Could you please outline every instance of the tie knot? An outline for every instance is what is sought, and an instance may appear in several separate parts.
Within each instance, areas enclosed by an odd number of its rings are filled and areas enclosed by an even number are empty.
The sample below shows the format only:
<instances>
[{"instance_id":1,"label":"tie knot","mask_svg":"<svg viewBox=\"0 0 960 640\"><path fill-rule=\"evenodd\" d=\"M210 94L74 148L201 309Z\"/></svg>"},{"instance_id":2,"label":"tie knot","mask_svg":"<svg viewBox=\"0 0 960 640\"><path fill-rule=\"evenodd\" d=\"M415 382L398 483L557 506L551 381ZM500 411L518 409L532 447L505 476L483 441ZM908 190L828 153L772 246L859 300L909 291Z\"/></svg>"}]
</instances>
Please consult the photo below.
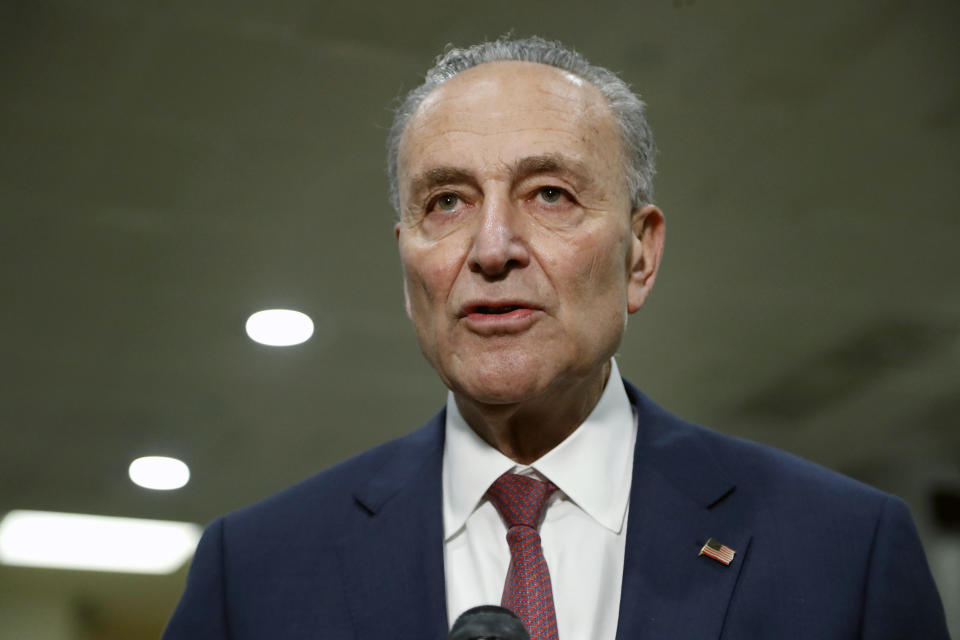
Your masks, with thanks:
<instances>
[{"instance_id":1,"label":"tie knot","mask_svg":"<svg viewBox=\"0 0 960 640\"><path fill-rule=\"evenodd\" d=\"M536 530L540 519L543 508L547 500L557 487L549 482L541 482L531 477L509 473L505 473L496 480L487 491L487 496L497 509L509 528L516 526L526 526Z\"/></svg>"}]
</instances>

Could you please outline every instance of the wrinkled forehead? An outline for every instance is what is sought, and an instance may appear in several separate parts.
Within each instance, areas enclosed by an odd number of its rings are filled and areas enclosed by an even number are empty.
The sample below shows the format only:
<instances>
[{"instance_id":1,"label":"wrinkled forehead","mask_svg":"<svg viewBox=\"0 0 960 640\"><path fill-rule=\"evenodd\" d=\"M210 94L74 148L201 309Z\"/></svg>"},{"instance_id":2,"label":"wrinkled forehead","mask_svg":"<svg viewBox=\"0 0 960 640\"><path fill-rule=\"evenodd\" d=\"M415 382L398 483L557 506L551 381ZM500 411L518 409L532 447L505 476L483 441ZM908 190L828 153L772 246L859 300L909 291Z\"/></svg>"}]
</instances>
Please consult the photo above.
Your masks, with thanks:
<instances>
[{"instance_id":1,"label":"wrinkled forehead","mask_svg":"<svg viewBox=\"0 0 960 640\"><path fill-rule=\"evenodd\" d=\"M620 160L622 146L615 119L606 99L594 85L574 74L544 64L499 60L466 70L442 84L425 97L412 116L401 138L398 169L401 191L417 165L440 154L469 152L471 148L493 150L509 155L512 147L519 144L542 143L548 146L551 141L568 150L578 152L588 161L590 156ZM553 151L546 147L542 152Z\"/></svg>"}]
</instances>

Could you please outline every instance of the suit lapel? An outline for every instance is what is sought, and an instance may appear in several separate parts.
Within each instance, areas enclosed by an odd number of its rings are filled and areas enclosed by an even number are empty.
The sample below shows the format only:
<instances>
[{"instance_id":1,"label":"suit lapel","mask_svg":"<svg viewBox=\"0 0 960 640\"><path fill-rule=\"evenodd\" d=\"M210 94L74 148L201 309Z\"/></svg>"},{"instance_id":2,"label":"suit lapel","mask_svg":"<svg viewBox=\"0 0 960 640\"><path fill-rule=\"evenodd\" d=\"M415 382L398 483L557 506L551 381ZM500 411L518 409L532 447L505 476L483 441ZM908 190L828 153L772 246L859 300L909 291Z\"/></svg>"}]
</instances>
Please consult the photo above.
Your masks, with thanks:
<instances>
[{"instance_id":1,"label":"suit lapel","mask_svg":"<svg viewBox=\"0 0 960 640\"><path fill-rule=\"evenodd\" d=\"M660 409L627 383L627 390L637 410L639 430L634 464L617 640L668 638L720 638L727 608L749 548L750 532L746 527L747 515L733 484L718 466L695 430ZM729 566L697 553L710 537L737 551Z\"/></svg>"},{"instance_id":2,"label":"suit lapel","mask_svg":"<svg viewBox=\"0 0 960 640\"><path fill-rule=\"evenodd\" d=\"M340 544L340 558L347 598L359 638L382 638L419 640L447 638L446 604L443 559L441 476L444 416L442 411L423 429L398 443L398 450L390 455L384 467L355 494L359 516L355 525Z\"/></svg>"}]
</instances>

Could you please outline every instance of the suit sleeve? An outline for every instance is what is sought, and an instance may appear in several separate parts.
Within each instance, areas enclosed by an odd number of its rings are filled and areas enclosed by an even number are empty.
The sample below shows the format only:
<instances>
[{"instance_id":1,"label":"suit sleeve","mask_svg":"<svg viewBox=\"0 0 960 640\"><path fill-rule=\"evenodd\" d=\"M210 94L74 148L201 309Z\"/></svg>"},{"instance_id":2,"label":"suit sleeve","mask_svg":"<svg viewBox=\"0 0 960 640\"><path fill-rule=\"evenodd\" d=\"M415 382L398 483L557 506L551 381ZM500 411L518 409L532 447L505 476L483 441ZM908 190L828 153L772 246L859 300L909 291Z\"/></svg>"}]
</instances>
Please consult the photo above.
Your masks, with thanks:
<instances>
[{"instance_id":1,"label":"suit sleeve","mask_svg":"<svg viewBox=\"0 0 960 640\"><path fill-rule=\"evenodd\" d=\"M923 638L931 640L949 640L944 611L922 547L907 506L899 498L889 497L885 502L876 527L865 589L864 609L861 624L861 639L866 640L894 640L914 638Z\"/></svg>"},{"instance_id":2,"label":"suit sleeve","mask_svg":"<svg viewBox=\"0 0 960 640\"><path fill-rule=\"evenodd\" d=\"M223 563L223 518L214 521L205 531L199 543L190 568L184 593L162 636L162 640L226 640L230 638L226 617L225 577Z\"/></svg>"}]
</instances>

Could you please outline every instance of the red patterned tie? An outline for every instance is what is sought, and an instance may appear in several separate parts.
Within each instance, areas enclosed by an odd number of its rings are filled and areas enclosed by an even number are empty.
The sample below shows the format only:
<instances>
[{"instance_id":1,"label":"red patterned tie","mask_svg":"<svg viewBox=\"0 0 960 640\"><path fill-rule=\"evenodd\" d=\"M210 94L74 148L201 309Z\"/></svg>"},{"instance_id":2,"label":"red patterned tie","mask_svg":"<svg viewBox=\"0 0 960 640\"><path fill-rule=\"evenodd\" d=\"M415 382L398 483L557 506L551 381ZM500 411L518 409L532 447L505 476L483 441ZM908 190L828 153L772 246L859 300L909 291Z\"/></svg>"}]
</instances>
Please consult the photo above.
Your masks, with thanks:
<instances>
[{"instance_id":1,"label":"red patterned tie","mask_svg":"<svg viewBox=\"0 0 960 640\"><path fill-rule=\"evenodd\" d=\"M498 478L487 491L487 496L495 506L508 527L506 536L511 554L501 605L517 614L526 626L532 640L557 640L558 636L550 576L541 546L541 539L537 529L545 503L556 488L553 484L540 482L531 477L507 473Z\"/></svg>"}]
</instances>

